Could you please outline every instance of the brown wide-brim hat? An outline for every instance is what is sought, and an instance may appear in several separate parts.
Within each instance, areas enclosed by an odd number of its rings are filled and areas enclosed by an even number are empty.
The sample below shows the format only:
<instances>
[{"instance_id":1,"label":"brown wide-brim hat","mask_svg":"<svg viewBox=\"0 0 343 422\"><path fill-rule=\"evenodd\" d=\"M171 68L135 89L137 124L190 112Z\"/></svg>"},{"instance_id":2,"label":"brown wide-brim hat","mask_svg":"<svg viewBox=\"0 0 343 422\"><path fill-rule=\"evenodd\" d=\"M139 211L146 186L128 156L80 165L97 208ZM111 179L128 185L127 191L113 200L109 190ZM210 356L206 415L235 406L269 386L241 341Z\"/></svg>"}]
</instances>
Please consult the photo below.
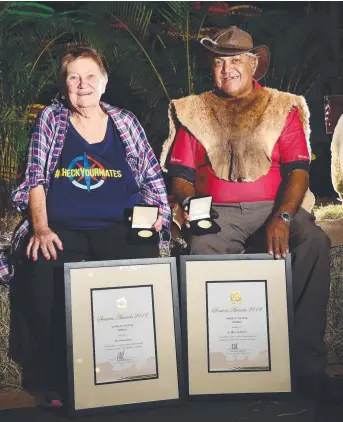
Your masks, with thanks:
<instances>
[{"instance_id":1,"label":"brown wide-brim hat","mask_svg":"<svg viewBox=\"0 0 343 422\"><path fill-rule=\"evenodd\" d=\"M254 47L252 37L246 32L235 26L228 27L230 28L220 30L214 34L213 38L201 38L200 43L207 49L218 55L225 56L234 56L250 52L258 56L258 66L254 75L254 79L259 80L265 75L268 69L270 61L270 55L269 48L264 45Z\"/></svg>"}]
</instances>

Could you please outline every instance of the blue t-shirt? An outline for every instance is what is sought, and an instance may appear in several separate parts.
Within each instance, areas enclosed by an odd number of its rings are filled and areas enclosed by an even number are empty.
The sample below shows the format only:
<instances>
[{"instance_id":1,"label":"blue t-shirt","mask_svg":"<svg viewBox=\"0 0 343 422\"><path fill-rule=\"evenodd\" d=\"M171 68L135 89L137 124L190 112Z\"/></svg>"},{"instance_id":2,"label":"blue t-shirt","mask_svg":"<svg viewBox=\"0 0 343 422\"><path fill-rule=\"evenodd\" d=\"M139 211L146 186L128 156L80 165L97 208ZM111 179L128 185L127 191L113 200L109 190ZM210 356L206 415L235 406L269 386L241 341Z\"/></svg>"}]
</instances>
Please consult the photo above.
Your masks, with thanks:
<instances>
[{"instance_id":1,"label":"blue t-shirt","mask_svg":"<svg viewBox=\"0 0 343 422\"><path fill-rule=\"evenodd\" d=\"M139 189L126 159L124 147L119 134L111 118L108 118L107 130L104 140L98 143L90 144L79 134L70 122L60 158L53 175L47 197L47 213L49 223L58 223L74 229L91 229L102 228L110 225L115 221L122 221L124 217L124 208L131 208L136 204L140 204L140 194Z\"/></svg>"}]
</instances>

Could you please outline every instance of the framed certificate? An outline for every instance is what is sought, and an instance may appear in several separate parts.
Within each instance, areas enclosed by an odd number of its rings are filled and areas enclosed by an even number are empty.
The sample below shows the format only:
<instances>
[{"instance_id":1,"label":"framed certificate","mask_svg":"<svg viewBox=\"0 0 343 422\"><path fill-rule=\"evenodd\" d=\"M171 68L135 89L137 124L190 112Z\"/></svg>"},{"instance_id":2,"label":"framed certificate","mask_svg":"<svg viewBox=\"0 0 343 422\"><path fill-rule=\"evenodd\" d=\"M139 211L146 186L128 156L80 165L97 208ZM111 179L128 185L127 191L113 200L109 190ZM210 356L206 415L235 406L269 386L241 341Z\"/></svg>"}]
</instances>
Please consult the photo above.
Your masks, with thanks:
<instances>
[{"instance_id":1,"label":"framed certificate","mask_svg":"<svg viewBox=\"0 0 343 422\"><path fill-rule=\"evenodd\" d=\"M293 321L291 277L291 266L290 255L284 260L276 260L268 254L181 256L181 307L185 349L187 358L188 394L192 396L261 393L291 393L292 386L290 350Z\"/></svg>"},{"instance_id":2,"label":"framed certificate","mask_svg":"<svg viewBox=\"0 0 343 422\"><path fill-rule=\"evenodd\" d=\"M156 331L153 301L153 284L143 286L135 286L107 288L97 288L91 289L91 297L94 368L94 381L96 385L137 380L158 378L158 363L156 343Z\"/></svg>"},{"instance_id":3,"label":"framed certificate","mask_svg":"<svg viewBox=\"0 0 343 422\"><path fill-rule=\"evenodd\" d=\"M66 307L69 413L87 413L105 408L118 409L143 406L154 406L179 402L183 397L181 340L175 258L70 263L65 264L65 287Z\"/></svg>"}]
</instances>

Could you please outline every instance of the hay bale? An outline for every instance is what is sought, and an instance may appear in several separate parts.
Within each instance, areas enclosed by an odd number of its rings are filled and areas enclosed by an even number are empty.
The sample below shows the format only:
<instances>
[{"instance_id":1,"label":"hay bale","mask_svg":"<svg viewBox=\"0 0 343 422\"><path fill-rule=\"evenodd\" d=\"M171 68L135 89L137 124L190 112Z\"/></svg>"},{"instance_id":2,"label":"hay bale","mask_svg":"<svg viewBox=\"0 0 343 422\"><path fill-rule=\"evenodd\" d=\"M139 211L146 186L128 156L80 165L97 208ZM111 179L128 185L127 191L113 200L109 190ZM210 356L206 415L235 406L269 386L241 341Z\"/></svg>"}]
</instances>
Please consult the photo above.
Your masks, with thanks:
<instances>
[{"instance_id":1,"label":"hay bale","mask_svg":"<svg viewBox=\"0 0 343 422\"><path fill-rule=\"evenodd\" d=\"M328 307L328 317L325 338L328 350L328 360L329 364L343 364L343 317L342 313L343 305L343 246L337 246L330 249L331 272L331 286L330 297Z\"/></svg>"},{"instance_id":2,"label":"hay bale","mask_svg":"<svg viewBox=\"0 0 343 422\"><path fill-rule=\"evenodd\" d=\"M8 355L9 345L10 323L10 313L9 288L0 285L0 392L15 390L21 388L22 382L21 368L17 363L10 359Z\"/></svg>"},{"instance_id":3,"label":"hay bale","mask_svg":"<svg viewBox=\"0 0 343 422\"><path fill-rule=\"evenodd\" d=\"M329 237L331 241L331 246L333 247L343 245L343 218L339 218L341 219L325 219L320 221L318 220L317 219L316 223Z\"/></svg>"},{"instance_id":4,"label":"hay bale","mask_svg":"<svg viewBox=\"0 0 343 422\"><path fill-rule=\"evenodd\" d=\"M1 246L5 246L10 245L11 241L12 234L15 228L20 221L21 217L17 215L11 213L7 213L3 218L0 218L0 244Z\"/></svg>"},{"instance_id":5,"label":"hay bale","mask_svg":"<svg viewBox=\"0 0 343 422\"><path fill-rule=\"evenodd\" d=\"M21 367L9 357L9 343L11 320L10 311L9 288L0 285L0 391L2 392L14 390L21 388L22 382ZM19 217L10 213L1 218L0 219L0 253L7 248L10 244L12 233L19 221Z\"/></svg>"},{"instance_id":6,"label":"hay bale","mask_svg":"<svg viewBox=\"0 0 343 422\"><path fill-rule=\"evenodd\" d=\"M22 380L21 370L19 365L9 358L9 342L10 326L11 322L10 317L10 311L9 288L0 285L0 390L1 392L13 390L21 388ZM12 233L15 226L18 222L18 217L10 214L7 214L4 218L0 218L0 252L7 247L10 243Z\"/></svg>"}]
</instances>

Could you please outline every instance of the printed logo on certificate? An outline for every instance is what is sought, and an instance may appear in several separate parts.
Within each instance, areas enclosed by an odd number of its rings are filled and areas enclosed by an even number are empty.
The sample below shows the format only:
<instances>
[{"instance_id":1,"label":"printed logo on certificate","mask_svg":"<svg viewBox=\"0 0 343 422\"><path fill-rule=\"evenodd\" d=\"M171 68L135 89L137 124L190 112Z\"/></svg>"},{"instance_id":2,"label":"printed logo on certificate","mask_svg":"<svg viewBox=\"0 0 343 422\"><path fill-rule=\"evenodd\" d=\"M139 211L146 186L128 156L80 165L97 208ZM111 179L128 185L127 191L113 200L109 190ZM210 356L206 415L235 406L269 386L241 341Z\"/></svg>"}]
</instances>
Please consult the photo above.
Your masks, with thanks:
<instances>
[{"instance_id":1,"label":"printed logo on certificate","mask_svg":"<svg viewBox=\"0 0 343 422\"><path fill-rule=\"evenodd\" d=\"M271 371L270 356L270 347L268 318L267 285L265 280L256 281L206 281L208 359L208 372L223 372Z\"/></svg>"},{"instance_id":2,"label":"printed logo on certificate","mask_svg":"<svg viewBox=\"0 0 343 422\"><path fill-rule=\"evenodd\" d=\"M93 328L93 338L94 372L95 384L104 384L158 378L158 364L157 359L153 291L153 285L91 289L92 320Z\"/></svg>"}]
</instances>

